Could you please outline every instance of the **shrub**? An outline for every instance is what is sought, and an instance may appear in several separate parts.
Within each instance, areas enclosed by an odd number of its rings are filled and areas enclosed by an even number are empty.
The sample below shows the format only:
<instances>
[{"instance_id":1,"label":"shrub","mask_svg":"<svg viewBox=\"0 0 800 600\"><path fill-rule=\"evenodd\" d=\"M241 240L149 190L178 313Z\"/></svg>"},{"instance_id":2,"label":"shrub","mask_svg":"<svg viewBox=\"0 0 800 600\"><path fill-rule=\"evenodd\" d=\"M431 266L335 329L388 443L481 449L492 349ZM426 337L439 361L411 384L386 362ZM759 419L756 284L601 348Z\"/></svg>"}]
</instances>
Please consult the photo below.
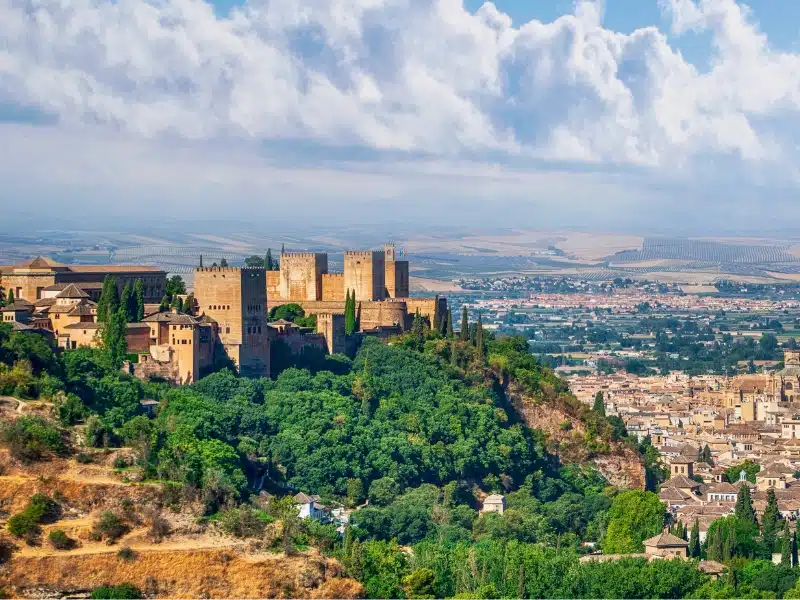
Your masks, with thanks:
<instances>
[{"instance_id":1,"label":"shrub","mask_svg":"<svg viewBox=\"0 0 800 600\"><path fill-rule=\"evenodd\" d=\"M259 537L263 534L267 524L271 521L270 517L263 512L246 506L219 511L218 520L221 529L227 534L242 538L249 537Z\"/></svg>"},{"instance_id":2,"label":"shrub","mask_svg":"<svg viewBox=\"0 0 800 600\"><path fill-rule=\"evenodd\" d=\"M87 453L82 452L77 454L75 458L78 463L83 464L89 464L93 462L93 457Z\"/></svg>"},{"instance_id":3,"label":"shrub","mask_svg":"<svg viewBox=\"0 0 800 600\"><path fill-rule=\"evenodd\" d=\"M37 493L32 496L28 504L23 511L13 516L8 521L7 526L8 532L17 537L28 537L37 535L39 531L39 524L46 521L51 521L57 518L59 511L59 507L52 499L45 495Z\"/></svg>"},{"instance_id":4,"label":"shrub","mask_svg":"<svg viewBox=\"0 0 800 600\"><path fill-rule=\"evenodd\" d=\"M136 600L143 598L141 590L132 584L128 583L123 583L118 585L104 586L96 588L91 593L90 598L94 600L112 600L119 599L123 600L127 599Z\"/></svg>"},{"instance_id":5,"label":"shrub","mask_svg":"<svg viewBox=\"0 0 800 600\"><path fill-rule=\"evenodd\" d=\"M29 462L41 460L51 453L60 454L64 452L66 447L61 437L61 431L53 424L40 416L23 416L13 422L5 422L0 425L0 441L7 443L12 456L24 462Z\"/></svg>"},{"instance_id":6,"label":"shrub","mask_svg":"<svg viewBox=\"0 0 800 600\"><path fill-rule=\"evenodd\" d=\"M136 559L138 555L134 550L126 546L119 550L117 556L121 559L127 561L132 561Z\"/></svg>"},{"instance_id":7,"label":"shrub","mask_svg":"<svg viewBox=\"0 0 800 600\"><path fill-rule=\"evenodd\" d=\"M170 533L170 527L168 521L161 516L160 510L153 508L149 513L148 517L150 522L150 525L148 533L149 538L155 543L159 542Z\"/></svg>"},{"instance_id":8,"label":"shrub","mask_svg":"<svg viewBox=\"0 0 800 600\"><path fill-rule=\"evenodd\" d=\"M122 536L128 530L115 513L108 511L104 511L100 516L93 528L91 535L92 539L97 540L105 539L108 544L112 544Z\"/></svg>"},{"instance_id":9,"label":"shrub","mask_svg":"<svg viewBox=\"0 0 800 600\"><path fill-rule=\"evenodd\" d=\"M125 457L121 456L117 456L113 462L113 467L116 469L124 469L129 467L130 465L128 461Z\"/></svg>"},{"instance_id":10,"label":"shrub","mask_svg":"<svg viewBox=\"0 0 800 600\"><path fill-rule=\"evenodd\" d=\"M20 538L28 536L35 535L39 532L39 527L38 523L23 511L24 512L13 516L7 521L7 529L10 534L16 537Z\"/></svg>"},{"instance_id":11,"label":"shrub","mask_svg":"<svg viewBox=\"0 0 800 600\"><path fill-rule=\"evenodd\" d=\"M68 550L74 547L75 543L73 539L69 538L63 530L55 529L50 532L48 536L49 541L54 548L60 550Z\"/></svg>"}]
</instances>

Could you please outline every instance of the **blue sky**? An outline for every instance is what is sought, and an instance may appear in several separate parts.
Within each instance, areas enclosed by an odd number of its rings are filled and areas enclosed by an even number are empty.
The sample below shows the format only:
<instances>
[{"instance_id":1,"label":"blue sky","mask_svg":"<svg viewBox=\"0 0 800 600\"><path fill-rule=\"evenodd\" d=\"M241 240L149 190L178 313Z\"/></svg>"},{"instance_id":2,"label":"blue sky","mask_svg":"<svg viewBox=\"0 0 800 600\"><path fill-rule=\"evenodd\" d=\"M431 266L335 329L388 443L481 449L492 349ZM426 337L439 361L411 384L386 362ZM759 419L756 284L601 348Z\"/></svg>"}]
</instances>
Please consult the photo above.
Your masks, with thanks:
<instances>
[{"instance_id":1,"label":"blue sky","mask_svg":"<svg viewBox=\"0 0 800 600\"><path fill-rule=\"evenodd\" d=\"M0 3L4 52L0 57L0 162L0 204L6 224L25 210L57 219L77 202L88 214L132 218L126 211L217 216L248 215L248 220L269 219L279 208L301 203L324 224L358 215L372 222L397 219L506 225L601 227L607 229L707 227L742 229L800 226L795 200L800 192L800 0L750 0L751 15L738 0L605 0L601 22L594 17L599 0L497 0L495 12L477 0L465 0L466 14L454 0L254 0L260 8L228 18L234 0L125 0L41 0ZM544 25L521 27L535 18Z\"/></svg>"}]
</instances>

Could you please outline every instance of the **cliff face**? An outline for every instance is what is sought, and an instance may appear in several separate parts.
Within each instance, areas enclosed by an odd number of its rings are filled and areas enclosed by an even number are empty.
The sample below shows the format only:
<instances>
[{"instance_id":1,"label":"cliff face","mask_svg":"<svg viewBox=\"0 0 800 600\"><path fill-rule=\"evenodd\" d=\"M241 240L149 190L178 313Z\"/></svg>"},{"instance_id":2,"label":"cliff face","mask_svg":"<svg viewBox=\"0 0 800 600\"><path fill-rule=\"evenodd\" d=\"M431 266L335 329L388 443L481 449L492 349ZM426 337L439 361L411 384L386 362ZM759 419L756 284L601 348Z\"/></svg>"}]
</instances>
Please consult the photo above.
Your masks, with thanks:
<instances>
[{"instance_id":1,"label":"cliff face","mask_svg":"<svg viewBox=\"0 0 800 600\"><path fill-rule=\"evenodd\" d=\"M641 458L636 451L626 444L588 436L585 424L575 415L571 405L560 396L542 400L528 396L519 384L511 380L506 383L505 388L506 395L512 407L529 427L541 430L547 435L547 450L560 458L563 463L589 464L593 466L607 479L610 484L620 488L645 489L646 481L645 468Z\"/></svg>"}]
</instances>

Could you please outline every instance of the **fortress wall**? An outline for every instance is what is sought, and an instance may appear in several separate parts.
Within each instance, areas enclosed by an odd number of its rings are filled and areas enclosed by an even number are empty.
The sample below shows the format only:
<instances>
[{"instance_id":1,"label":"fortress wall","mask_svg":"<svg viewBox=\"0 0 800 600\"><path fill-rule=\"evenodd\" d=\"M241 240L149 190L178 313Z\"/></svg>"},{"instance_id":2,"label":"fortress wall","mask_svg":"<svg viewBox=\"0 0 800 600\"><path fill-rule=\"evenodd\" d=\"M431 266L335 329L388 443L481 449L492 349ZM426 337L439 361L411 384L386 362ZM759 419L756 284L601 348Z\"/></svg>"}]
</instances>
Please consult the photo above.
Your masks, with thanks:
<instances>
[{"instance_id":1,"label":"fortress wall","mask_svg":"<svg viewBox=\"0 0 800 600\"><path fill-rule=\"evenodd\" d=\"M408 261L387 261L385 267L385 272L386 294L387 298L407 298L409 295L409 265Z\"/></svg>"},{"instance_id":2,"label":"fortress wall","mask_svg":"<svg viewBox=\"0 0 800 600\"><path fill-rule=\"evenodd\" d=\"M344 273L337 273L335 274L322 274L322 296L321 300L326 301L344 301L345 297L344 278Z\"/></svg>"},{"instance_id":3,"label":"fortress wall","mask_svg":"<svg viewBox=\"0 0 800 600\"><path fill-rule=\"evenodd\" d=\"M281 299L294 302L322 300L322 276L328 270L327 253L282 253L280 259L280 282L279 293Z\"/></svg>"},{"instance_id":4,"label":"fortress wall","mask_svg":"<svg viewBox=\"0 0 800 600\"><path fill-rule=\"evenodd\" d=\"M445 318L447 309L447 298L436 296L432 298L406 298L407 311L408 317L407 327L409 327L417 311L419 311L422 317L427 317L432 326L438 314L441 318Z\"/></svg>"},{"instance_id":5,"label":"fortress wall","mask_svg":"<svg viewBox=\"0 0 800 600\"><path fill-rule=\"evenodd\" d=\"M266 275L267 297L272 300L276 300L280 298L280 271L268 271Z\"/></svg>"},{"instance_id":6,"label":"fortress wall","mask_svg":"<svg viewBox=\"0 0 800 600\"><path fill-rule=\"evenodd\" d=\"M361 251L357 252L344 252L344 291L351 290L355 291L356 299L360 301L377 301L385 299L385 258L384 251Z\"/></svg>"}]
</instances>

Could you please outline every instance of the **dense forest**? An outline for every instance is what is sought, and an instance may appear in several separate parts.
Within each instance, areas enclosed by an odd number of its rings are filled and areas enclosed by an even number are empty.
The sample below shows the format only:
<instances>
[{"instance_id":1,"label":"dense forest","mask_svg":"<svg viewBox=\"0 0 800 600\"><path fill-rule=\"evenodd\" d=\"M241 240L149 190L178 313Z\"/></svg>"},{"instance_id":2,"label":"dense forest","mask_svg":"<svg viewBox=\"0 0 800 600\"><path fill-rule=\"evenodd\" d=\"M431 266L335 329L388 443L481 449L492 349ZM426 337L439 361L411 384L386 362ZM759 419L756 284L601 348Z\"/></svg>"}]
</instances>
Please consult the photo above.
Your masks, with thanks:
<instances>
[{"instance_id":1,"label":"dense forest","mask_svg":"<svg viewBox=\"0 0 800 600\"><path fill-rule=\"evenodd\" d=\"M53 455L81 455L81 445L133 448L142 479L162 482L176 508L184 502L201 503L204 519L217 520L231 533L244 537L260 535L265 521L280 520L284 526L276 547L289 553L311 544L340 559L348 574L363 582L369 597L771 597L795 594L796 570L792 568L791 543L776 519L765 542L758 526L720 525L708 548L698 547L694 557L713 556L729 564L729 574L714 582L697 568L697 560L649 562L634 558L606 563L580 563L577 558L597 546L609 553L641 552L643 540L660 532L666 523L664 507L652 491L615 489L587 465L566 465L547 452L545 434L525 426L507 402L503 390L510 378L525 389L531 401L571 403L574 416L583 423L594 452L603 452L611 441L632 445L652 468L657 468L655 450L628 438L618 418L605 416L602 406L586 407L570 397L564 383L529 354L525 339L492 337L476 322L457 335L447 323L432 329L418 317L411 331L388 344L366 339L355 357L306 355L284 368L275 379L244 379L225 369L186 387L142 382L120 372L107 348L55 352L42 338L0 325L0 392L54 402L58 421L29 415L0 424L0 438L19 461L39 461ZM325 503L356 508L342 538L333 526L300 521L287 498L298 490L319 495ZM482 497L495 492L506 494L507 509L503 515L480 513ZM147 397L161 402L155 417L148 417L139 402ZM788 552L789 564L771 565L768 548ZM257 501L265 494L272 497L265 512ZM30 514L17 520L23 532Z\"/></svg>"}]
</instances>

